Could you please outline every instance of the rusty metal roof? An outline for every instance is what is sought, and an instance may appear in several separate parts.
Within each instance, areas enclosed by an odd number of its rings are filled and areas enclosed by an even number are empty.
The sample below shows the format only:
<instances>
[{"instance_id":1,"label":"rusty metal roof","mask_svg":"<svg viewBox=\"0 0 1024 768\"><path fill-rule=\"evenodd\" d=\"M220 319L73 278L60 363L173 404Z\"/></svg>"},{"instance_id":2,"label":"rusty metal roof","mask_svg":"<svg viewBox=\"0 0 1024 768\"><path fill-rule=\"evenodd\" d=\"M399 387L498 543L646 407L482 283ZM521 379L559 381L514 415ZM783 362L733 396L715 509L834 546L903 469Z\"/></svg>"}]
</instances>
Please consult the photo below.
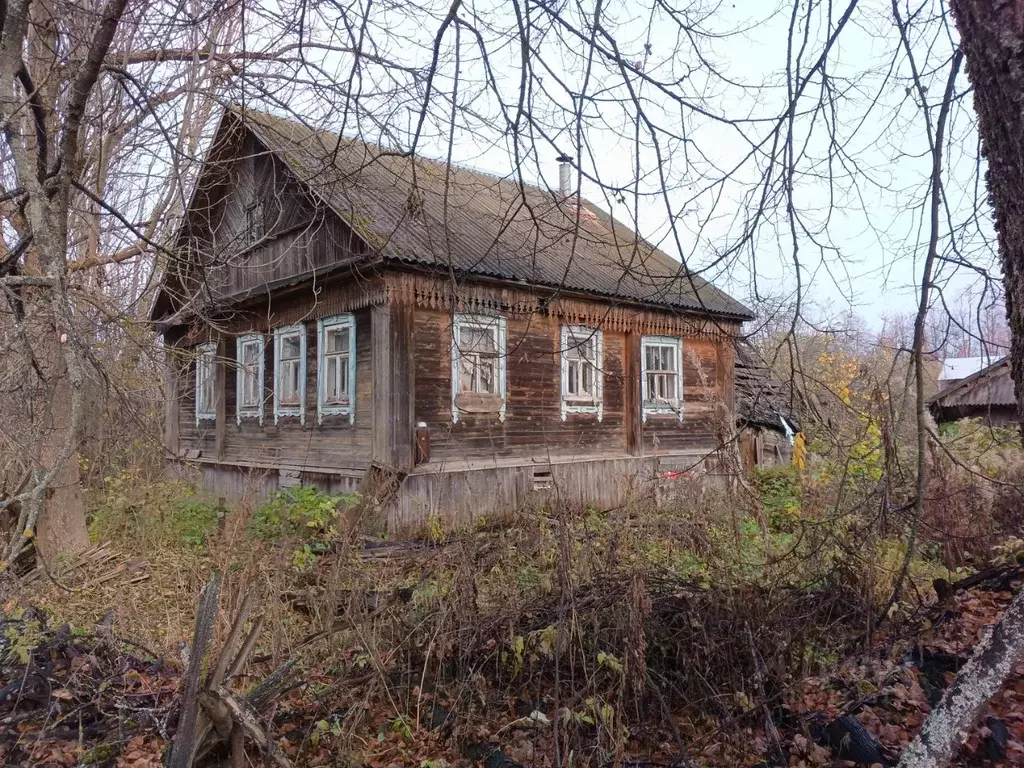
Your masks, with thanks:
<instances>
[{"instance_id":1,"label":"rusty metal roof","mask_svg":"<svg viewBox=\"0 0 1024 768\"><path fill-rule=\"evenodd\" d=\"M339 215L382 257L392 261L545 286L560 287L638 302L746 319L753 316L746 307L647 242L598 207L577 197L563 200L556 193L515 180L403 154L254 110L234 108L228 113L239 118L268 150L281 158L310 190Z\"/></svg>"}]
</instances>

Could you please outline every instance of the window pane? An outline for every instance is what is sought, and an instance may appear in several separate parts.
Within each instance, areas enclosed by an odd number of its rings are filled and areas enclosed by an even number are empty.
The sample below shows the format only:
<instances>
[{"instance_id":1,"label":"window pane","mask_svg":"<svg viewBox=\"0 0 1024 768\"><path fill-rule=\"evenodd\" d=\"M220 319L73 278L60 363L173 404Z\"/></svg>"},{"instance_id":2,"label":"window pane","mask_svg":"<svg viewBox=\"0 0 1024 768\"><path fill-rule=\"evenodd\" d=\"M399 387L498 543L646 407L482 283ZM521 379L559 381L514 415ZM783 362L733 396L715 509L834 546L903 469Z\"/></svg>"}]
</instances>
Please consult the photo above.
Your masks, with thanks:
<instances>
[{"instance_id":1,"label":"window pane","mask_svg":"<svg viewBox=\"0 0 1024 768\"><path fill-rule=\"evenodd\" d=\"M255 342L247 342L243 344L243 363L248 366L248 365L255 364L258 358L258 344Z\"/></svg>"},{"instance_id":2,"label":"window pane","mask_svg":"<svg viewBox=\"0 0 1024 768\"><path fill-rule=\"evenodd\" d=\"M347 402L349 394L348 377L349 355L332 355L325 358L325 379L324 398L326 404L342 404Z\"/></svg>"},{"instance_id":3,"label":"window pane","mask_svg":"<svg viewBox=\"0 0 1024 768\"><path fill-rule=\"evenodd\" d=\"M296 359L300 357L301 351L301 342L299 334L282 337L281 348L281 353L282 359Z\"/></svg>"},{"instance_id":4,"label":"window pane","mask_svg":"<svg viewBox=\"0 0 1024 768\"><path fill-rule=\"evenodd\" d=\"M469 355L462 355L459 362L460 380L460 391L467 392L471 392L476 391L475 386L476 360L475 356Z\"/></svg>"},{"instance_id":5,"label":"window pane","mask_svg":"<svg viewBox=\"0 0 1024 768\"><path fill-rule=\"evenodd\" d=\"M573 396L579 394L579 361L569 361L567 365L567 394Z\"/></svg>"},{"instance_id":6,"label":"window pane","mask_svg":"<svg viewBox=\"0 0 1024 768\"><path fill-rule=\"evenodd\" d=\"M593 394L593 367L589 363L582 365L582 392L589 395Z\"/></svg>"},{"instance_id":7,"label":"window pane","mask_svg":"<svg viewBox=\"0 0 1024 768\"><path fill-rule=\"evenodd\" d=\"M495 336L492 329L477 328L462 326L460 329L460 352L464 354L472 353L487 354L492 354L496 353Z\"/></svg>"},{"instance_id":8,"label":"window pane","mask_svg":"<svg viewBox=\"0 0 1024 768\"><path fill-rule=\"evenodd\" d=\"M331 328L326 331L326 351L330 353L349 352L349 330L346 328Z\"/></svg>"},{"instance_id":9,"label":"window pane","mask_svg":"<svg viewBox=\"0 0 1024 768\"><path fill-rule=\"evenodd\" d=\"M325 360L326 370L325 401L329 403L335 402L339 394L338 364L339 360L335 357L330 357Z\"/></svg>"},{"instance_id":10,"label":"window pane","mask_svg":"<svg viewBox=\"0 0 1024 768\"><path fill-rule=\"evenodd\" d=\"M676 370L675 359L675 348L671 346L661 346L664 365L664 370L673 372Z\"/></svg>"},{"instance_id":11,"label":"window pane","mask_svg":"<svg viewBox=\"0 0 1024 768\"><path fill-rule=\"evenodd\" d=\"M654 346L648 346L646 349L646 366L648 370L658 370L660 367L660 356L658 353L658 348Z\"/></svg>"},{"instance_id":12,"label":"window pane","mask_svg":"<svg viewBox=\"0 0 1024 768\"><path fill-rule=\"evenodd\" d=\"M485 393L494 393L494 359L481 359L479 366L479 388L477 391Z\"/></svg>"}]
</instances>

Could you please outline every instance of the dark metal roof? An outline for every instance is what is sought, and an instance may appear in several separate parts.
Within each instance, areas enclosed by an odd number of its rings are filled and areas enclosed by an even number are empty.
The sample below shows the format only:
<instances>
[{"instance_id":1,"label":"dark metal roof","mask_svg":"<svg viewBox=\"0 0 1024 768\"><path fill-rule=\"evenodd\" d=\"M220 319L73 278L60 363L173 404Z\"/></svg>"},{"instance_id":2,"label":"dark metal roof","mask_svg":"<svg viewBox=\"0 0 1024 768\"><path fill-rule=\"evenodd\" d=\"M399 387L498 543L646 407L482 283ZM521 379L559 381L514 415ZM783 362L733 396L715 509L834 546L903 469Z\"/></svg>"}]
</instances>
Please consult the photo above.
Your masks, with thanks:
<instances>
[{"instance_id":1,"label":"dark metal roof","mask_svg":"<svg viewBox=\"0 0 1024 768\"><path fill-rule=\"evenodd\" d=\"M942 389L928 401L930 405L941 409L967 406L1016 405L1013 380L1009 359L1004 357L983 369Z\"/></svg>"},{"instance_id":2,"label":"dark metal roof","mask_svg":"<svg viewBox=\"0 0 1024 768\"><path fill-rule=\"evenodd\" d=\"M269 151L280 157L309 189L348 223L384 259L465 274L477 274L538 285L560 287L649 304L700 311L746 320L753 316L746 307L637 236L634 232L585 199L562 200L552 191L476 171L405 155L254 110L234 108L228 113L240 119Z\"/></svg>"}]
</instances>

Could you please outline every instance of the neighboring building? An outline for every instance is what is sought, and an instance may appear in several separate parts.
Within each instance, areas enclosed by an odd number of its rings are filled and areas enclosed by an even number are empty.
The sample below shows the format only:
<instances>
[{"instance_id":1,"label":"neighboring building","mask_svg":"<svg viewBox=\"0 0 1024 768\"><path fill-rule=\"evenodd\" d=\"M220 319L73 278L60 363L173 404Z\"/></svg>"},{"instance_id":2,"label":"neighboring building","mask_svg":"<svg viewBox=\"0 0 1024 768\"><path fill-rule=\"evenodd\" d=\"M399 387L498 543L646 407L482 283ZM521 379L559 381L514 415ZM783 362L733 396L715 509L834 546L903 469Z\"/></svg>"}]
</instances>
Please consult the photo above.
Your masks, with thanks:
<instances>
[{"instance_id":1,"label":"neighboring building","mask_svg":"<svg viewBox=\"0 0 1024 768\"><path fill-rule=\"evenodd\" d=\"M992 356L980 356L976 357L965 357L947 358L943 361L942 368L938 377L939 387L945 387L971 376L988 367L998 359Z\"/></svg>"},{"instance_id":2,"label":"neighboring building","mask_svg":"<svg viewBox=\"0 0 1024 768\"><path fill-rule=\"evenodd\" d=\"M772 377L770 369L753 346L745 340L737 340L734 371L736 394L736 414L738 430L738 448L742 466L748 471L755 468L788 465L794 461L794 449L800 429L792 413L792 389L788 383Z\"/></svg>"},{"instance_id":3,"label":"neighboring building","mask_svg":"<svg viewBox=\"0 0 1024 768\"><path fill-rule=\"evenodd\" d=\"M1009 359L1002 358L972 374L954 381L944 387L929 400L929 408L936 421L940 424L966 418L978 418L994 426L1019 424L1013 379Z\"/></svg>"},{"instance_id":4,"label":"neighboring building","mask_svg":"<svg viewBox=\"0 0 1024 768\"><path fill-rule=\"evenodd\" d=\"M411 158L255 111L229 109L218 128L152 313L164 335L169 360L166 441L171 456L202 468L205 484L225 495L239 495L246 486L262 495L282 485L315 484L329 490L367 488L365 477L388 477L394 493L382 503L390 530L413 527L436 515L450 524L521 506L537 490L608 507L618 504L665 473L692 468L717 450L723 424L732 422L734 341L749 310L647 243L599 208L570 194L566 164L559 193L452 166Z\"/></svg>"}]
</instances>

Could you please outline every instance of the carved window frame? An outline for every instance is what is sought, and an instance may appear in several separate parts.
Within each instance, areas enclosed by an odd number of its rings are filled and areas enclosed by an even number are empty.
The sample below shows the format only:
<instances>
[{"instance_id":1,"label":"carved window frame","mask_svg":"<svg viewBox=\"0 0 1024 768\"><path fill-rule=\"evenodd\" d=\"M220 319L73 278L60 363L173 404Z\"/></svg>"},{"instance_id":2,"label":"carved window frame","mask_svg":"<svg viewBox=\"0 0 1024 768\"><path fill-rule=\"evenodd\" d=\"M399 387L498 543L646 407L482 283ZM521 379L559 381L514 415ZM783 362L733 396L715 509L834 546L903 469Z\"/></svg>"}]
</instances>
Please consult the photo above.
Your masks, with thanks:
<instances>
[{"instance_id":1,"label":"carved window frame","mask_svg":"<svg viewBox=\"0 0 1024 768\"><path fill-rule=\"evenodd\" d=\"M355 416L356 386L356 328L355 317L351 312L337 315L318 320L317 351L317 372L318 376L317 395L317 420L320 425L326 416L348 416L349 424L354 424ZM349 346L347 354L348 397L346 403L327 403L327 371L328 357L341 357L342 353L328 353L326 344L328 332L336 330L347 331Z\"/></svg>"},{"instance_id":2,"label":"carved window frame","mask_svg":"<svg viewBox=\"0 0 1024 768\"><path fill-rule=\"evenodd\" d=\"M305 325L301 323L275 328L274 337L274 419L276 424L284 417L298 417L304 426L305 418L307 366L307 342ZM299 340L298 375L298 404L282 403L281 396L283 385L282 378L285 372L283 355L285 340L297 336Z\"/></svg>"},{"instance_id":3,"label":"carved window frame","mask_svg":"<svg viewBox=\"0 0 1024 768\"><path fill-rule=\"evenodd\" d=\"M488 330L495 336L495 393L501 401L497 414L500 422L504 422L506 413L507 399L506 379L507 371L507 362L506 340L507 326L505 317L477 314L457 313L453 315L451 341L451 391L452 423L458 423L461 411L456 402L461 392L460 364L462 359L461 342L462 329L469 328Z\"/></svg>"},{"instance_id":4,"label":"carved window frame","mask_svg":"<svg viewBox=\"0 0 1024 768\"><path fill-rule=\"evenodd\" d=\"M217 346L216 342L210 342L197 346L196 351L195 384L195 422L198 427L203 420L216 420L216 406L218 394L216 390L217 380L216 360ZM210 393L209 402L204 405L202 395L202 391L208 383Z\"/></svg>"},{"instance_id":5,"label":"carved window frame","mask_svg":"<svg viewBox=\"0 0 1024 768\"><path fill-rule=\"evenodd\" d=\"M565 422L569 413L595 414L599 423L603 418L603 334L600 329L586 326L572 325L562 325L560 334L561 386L561 420ZM585 343L593 341L593 358L582 358L585 365L589 365L593 371L593 393L589 396L570 395L569 391L570 385L570 378L569 374L571 362L567 352L572 349L580 349Z\"/></svg>"},{"instance_id":6,"label":"carved window frame","mask_svg":"<svg viewBox=\"0 0 1024 768\"><path fill-rule=\"evenodd\" d=\"M642 400L642 421L646 422L649 415L675 415L680 422L683 420L684 405L683 378L683 351L681 338L670 336L643 336L641 342L641 378ZM671 400L654 400L649 392L648 373L654 374L663 373L675 373L675 398ZM648 348L667 347L674 349L674 371L670 372L666 369L648 370Z\"/></svg>"},{"instance_id":7,"label":"carved window frame","mask_svg":"<svg viewBox=\"0 0 1024 768\"><path fill-rule=\"evenodd\" d=\"M260 333L250 333L238 337L236 351L237 374L236 379L236 422L241 425L242 420L248 418L255 418L262 426L264 415L265 363L265 336ZM250 366L245 363L245 349L250 346L254 346L257 350L255 365L257 404L246 404L244 396L246 380L250 373Z\"/></svg>"}]
</instances>

